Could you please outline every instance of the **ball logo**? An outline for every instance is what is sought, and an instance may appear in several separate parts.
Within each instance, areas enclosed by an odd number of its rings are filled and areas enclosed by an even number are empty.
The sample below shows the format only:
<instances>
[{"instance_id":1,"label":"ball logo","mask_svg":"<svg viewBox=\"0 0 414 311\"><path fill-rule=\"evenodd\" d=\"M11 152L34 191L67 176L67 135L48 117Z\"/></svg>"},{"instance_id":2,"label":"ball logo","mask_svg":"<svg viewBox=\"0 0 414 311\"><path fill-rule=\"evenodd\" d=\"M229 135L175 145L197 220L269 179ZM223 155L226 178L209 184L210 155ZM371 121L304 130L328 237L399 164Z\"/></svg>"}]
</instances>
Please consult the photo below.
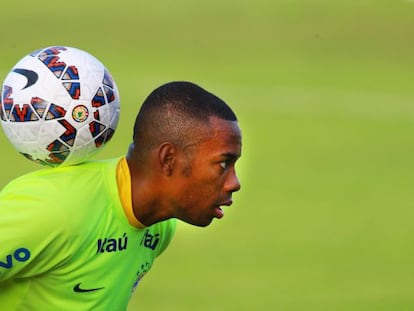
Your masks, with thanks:
<instances>
[{"instance_id":1,"label":"ball logo","mask_svg":"<svg viewBox=\"0 0 414 311\"><path fill-rule=\"evenodd\" d=\"M89 115L89 112L86 106L82 105L75 106L72 112L72 116L75 121L80 123L86 121Z\"/></svg>"},{"instance_id":2,"label":"ball logo","mask_svg":"<svg viewBox=\"0 0 414 311\"><path fill-rule=\"evenodd\" d=\"M25 89L33 85L37 82L38 78L38 74L35 72L34 71L22 68L16 68L12 71L14 72L21 75L25 76L27 78L27 82L23 89Z\"/></svg>"}]
</instances>

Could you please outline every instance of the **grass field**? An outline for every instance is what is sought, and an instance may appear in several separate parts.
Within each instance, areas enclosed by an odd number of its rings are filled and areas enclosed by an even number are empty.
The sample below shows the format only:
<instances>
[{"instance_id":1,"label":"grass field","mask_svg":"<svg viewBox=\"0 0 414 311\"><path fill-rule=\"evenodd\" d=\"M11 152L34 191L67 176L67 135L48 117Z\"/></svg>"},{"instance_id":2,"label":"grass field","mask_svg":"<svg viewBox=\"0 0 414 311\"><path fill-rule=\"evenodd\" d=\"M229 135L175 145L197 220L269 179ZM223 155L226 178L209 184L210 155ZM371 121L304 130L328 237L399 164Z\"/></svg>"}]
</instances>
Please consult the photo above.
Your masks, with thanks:
<instances>
[{"instance_id":1,"label":"grass field","mask_svg":"<svg viewBox=\"0 0 414 311\"><path fill-rule=\"evenodd\" d=\"M238 166L243 189L235 197L235 204L225 211L225 218L204 229L196 228L180 223L176 237L170 247L140 284L128 310L315 310L390 311L414 309L414 196L412 191L414 184L414 0L346 0L337 1L317 0L195 1L100 1L40 2L24 1L2 3L0 76L4 77L18 59L39 47L58 44L73 46L89 51L106 64L116 80L122 96L121 122L113 140L98 158L117 156L125 152L130 140L132 124L139 105L150 91L162 83L174 80L189 80L200 84L225 99L238 113L244 137L243 155ZM16 153L1 132L0 136L1 164L0 187L16 176L40 168Z\"/></svg>"}]
</instances>

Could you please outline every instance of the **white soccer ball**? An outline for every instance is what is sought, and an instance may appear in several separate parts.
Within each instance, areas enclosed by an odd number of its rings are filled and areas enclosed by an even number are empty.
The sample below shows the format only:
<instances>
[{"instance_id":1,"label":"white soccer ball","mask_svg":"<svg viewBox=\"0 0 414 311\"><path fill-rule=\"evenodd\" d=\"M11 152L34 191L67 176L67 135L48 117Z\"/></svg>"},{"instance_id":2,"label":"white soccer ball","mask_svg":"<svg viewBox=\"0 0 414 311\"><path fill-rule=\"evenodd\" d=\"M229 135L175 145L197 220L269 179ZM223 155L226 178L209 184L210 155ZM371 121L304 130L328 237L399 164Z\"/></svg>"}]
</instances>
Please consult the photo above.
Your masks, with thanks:
<instances>
[{"instance_id":1,"label":"white soccer ball","mask_svg":"<svg viewBox=\"0 0 414 311\"><path fill-rule=\"evenodd\" d=\"M86 52L72 47L55 46L38 50L24 57L15 65L7 76L2 86L0 100L0 119L5 134L16 149L27 158L44 165L53 166L78 164L92 158L111 138L116 130L120 113L120 100L117 87L111 75L104 65L93 56Z\"/></svg>"}]
</instances>

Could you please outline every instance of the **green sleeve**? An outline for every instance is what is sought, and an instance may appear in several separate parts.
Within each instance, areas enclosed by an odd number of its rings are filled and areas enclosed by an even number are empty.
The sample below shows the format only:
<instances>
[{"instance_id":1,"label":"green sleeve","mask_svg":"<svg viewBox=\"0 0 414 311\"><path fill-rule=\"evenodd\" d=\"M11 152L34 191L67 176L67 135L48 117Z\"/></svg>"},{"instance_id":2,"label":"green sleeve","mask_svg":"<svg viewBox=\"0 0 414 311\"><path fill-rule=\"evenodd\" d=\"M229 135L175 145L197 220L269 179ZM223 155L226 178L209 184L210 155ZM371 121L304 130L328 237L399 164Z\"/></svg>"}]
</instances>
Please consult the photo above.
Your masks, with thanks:
<instances>
[{"instance_id":1,"label":"green sleeve","mask_svg":"<svg viewBox=\"0 0 414 311\"><path fill-rule=\"evenodd\" d=\"M24 182L10 184L0 192L0 282L13 278L19 278L28 277L41 274L46 272L62 262L69 256L68 242L65 233L65 226L61 224L66 217L61 213L62 209L56 207L53 201L49 198L41 195L46 191L41 191L37 194L36 189L40 190L39 187L48 187L52 186L45 183L39 184L39 180L35 183L29 179Z\"/></svg>"},{"instance_id":2,"label":"green sleeve","mask_svg":"<svg viewBox=\"0 0 414 311\"><path fill-rule=\"evenodd\" d=\"M158 250L157 257L163 253L170 243L174 235L176 227L176 219L171 219L161 223L164 238L160 247Z\"/></svg>"}]
</instances>

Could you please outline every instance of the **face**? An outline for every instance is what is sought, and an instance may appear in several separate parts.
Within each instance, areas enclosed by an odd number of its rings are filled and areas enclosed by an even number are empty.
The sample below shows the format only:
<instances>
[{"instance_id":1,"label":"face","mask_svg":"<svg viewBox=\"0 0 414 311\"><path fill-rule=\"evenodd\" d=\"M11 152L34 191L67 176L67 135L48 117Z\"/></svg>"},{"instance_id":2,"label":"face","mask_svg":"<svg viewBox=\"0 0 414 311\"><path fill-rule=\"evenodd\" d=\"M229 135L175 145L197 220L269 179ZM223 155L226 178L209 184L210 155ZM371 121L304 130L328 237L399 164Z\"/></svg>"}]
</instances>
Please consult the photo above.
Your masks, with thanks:
<instances>
[{"instance_id":1,"label":"face","mask_svg":"<svg viewBox=\"0 0 414 311\"><path fill-rule=\"evenodd\" d=\"M240 190L240 183L236 175L235 164L241 153L241 133L237 122L228 121L217 118L211 118L210 123L211 127L202 134L201 140L188 152L187 156L182 156L177 164L177 174L175 186L176 210L176 217L190 224L201 226L207 226L215 218L221 218L225 215L221 206L230 206L232 203L232 193Z\"/></svg>"}]
</instances>

